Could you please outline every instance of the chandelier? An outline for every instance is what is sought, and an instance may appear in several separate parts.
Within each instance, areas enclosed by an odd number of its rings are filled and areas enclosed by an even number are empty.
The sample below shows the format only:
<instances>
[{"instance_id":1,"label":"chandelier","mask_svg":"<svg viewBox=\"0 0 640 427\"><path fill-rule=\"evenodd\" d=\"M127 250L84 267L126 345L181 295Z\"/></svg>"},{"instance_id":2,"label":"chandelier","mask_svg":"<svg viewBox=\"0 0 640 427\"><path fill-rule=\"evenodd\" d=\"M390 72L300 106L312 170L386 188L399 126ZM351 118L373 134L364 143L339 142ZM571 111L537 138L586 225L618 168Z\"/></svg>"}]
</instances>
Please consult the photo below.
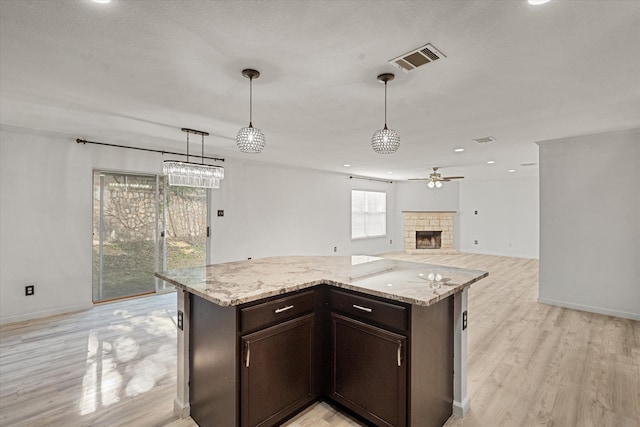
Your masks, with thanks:
<instances>
[{"instance_id":1,"label":"chandelier","mask_svg":"<svg viewBox=\"0 0 640 427\"><path fill-rule=\"evenodd\" d=\"M252 69L244 69L241 74L250 80L250 119L249 126L241 128L238 132L236 139L237 146L240 151L246 153L260 153L264 148L266 141L264 134L259 128L254 128L252 125L252 80L259 77L260 75L259 71Z\"/></svg>"},{"instance_id":2,"label":"chandelier","mask_svg":"<svg viewBox=\"0 0 640 427\"><path fill-rule=\"evenodd\" d=\"M378 75L377 80L384 83L385 87L385 121L384 128L375 132L371 139L371 144L374 151L379 154L393 154L398 150L400 142L400 138L398 134L395 130L387 128L387 82L393 80L395 76L391 73L386 73Z\"/></svg>"},{"instance_id":3,"label":"chandelier","mask_svg":"<svg viewBox=\"0 0 640 427\"><path fill-rule=\"evenodd\" d=\"M163 161L163 172L167 177L169 186L179 186L209 188L220 188L220 182L224 177L224 168L217 166L204 164L204 136L209 136L208 132L201 131L185 128L180 129L187 134L187 161L167 160ZM197 163L189 162L189 134L194 134L201 135L202 145L202 156L201 154L202 163Z\"/></svg>"}]
</instances>

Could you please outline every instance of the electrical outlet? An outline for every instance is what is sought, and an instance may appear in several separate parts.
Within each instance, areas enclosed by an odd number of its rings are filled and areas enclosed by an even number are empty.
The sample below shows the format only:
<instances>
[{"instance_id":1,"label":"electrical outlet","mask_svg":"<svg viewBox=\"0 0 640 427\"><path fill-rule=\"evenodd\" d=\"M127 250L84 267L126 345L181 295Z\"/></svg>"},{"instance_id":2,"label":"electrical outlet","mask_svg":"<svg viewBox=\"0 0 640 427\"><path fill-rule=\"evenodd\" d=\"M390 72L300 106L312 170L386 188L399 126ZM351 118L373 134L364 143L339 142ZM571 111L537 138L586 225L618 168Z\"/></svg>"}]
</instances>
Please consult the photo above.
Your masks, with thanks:
<instances>
[{"instance_id":1,"label":"electrical outlet","mask_svg":"<svg viewBox=\"0 0 640 427\"><path fill-rule=\"evenodd\" d=\"M468 324L467 311L464 311L463 313L462 326L462 330L466 330Z\"/></svg>"},{"instance_id":2,"label":"electrical outlet","mask_svg":"<svg viewBox=\"0 0 640 427\"><path fill-rule=\"evenodd\" d=\"M25 285L25 296L31 296L35 294L35 284L33 283L29 283Z\"/></svg>"},{"instance_id":3,"label":"electrical outlet","mask_svg":"<svg viewBox=\"0 0 640 427\"><path fill-rule=\"evenodd\" d=\"M337 252L337 246L334 246L333 251L336 252Z\"/></svg>"},{"instance_id":4,"label":"electrical outlet","mask_svg":"<svg viewBox=\"0 0 640 427\"><path fill-rule=\"evenodd\" d=\"M183 330L183 312L179 310L178 309L177 318L177 327L181 330Z\"/></svg>"},{"instance_id":5,"label":"electrical outlet","mask_svg":"<svg viewBox=\"0 0 640 427\"><path fill-rule=\"evenodd\" d=\"M390 244L393 244L393 242L391 238L390 240Z\"/></svg>"},{"instance_id":6,"label":"electrical outlet","mask_svg":"<svg viewBox=\"0 0 640 427\"><path fill-rule=\"evenodd\" d=\"M474 244L477 245L478 245L478 240L474 240Z\"/></svg>"}]
</instances>

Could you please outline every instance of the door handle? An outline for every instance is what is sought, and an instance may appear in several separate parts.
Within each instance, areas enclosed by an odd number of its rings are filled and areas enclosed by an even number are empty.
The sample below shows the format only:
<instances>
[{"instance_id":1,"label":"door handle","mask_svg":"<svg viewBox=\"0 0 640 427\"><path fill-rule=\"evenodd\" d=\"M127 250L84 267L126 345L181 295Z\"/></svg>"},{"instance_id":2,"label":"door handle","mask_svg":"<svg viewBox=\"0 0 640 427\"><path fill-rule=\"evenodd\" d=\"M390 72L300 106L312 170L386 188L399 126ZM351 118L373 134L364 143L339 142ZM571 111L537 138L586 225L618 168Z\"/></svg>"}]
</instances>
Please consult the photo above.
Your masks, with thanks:
<instances>
[{"instance_id":1,"label":"door handle","mask_svg":"<svg viewBox=\"0 0 640 427\"><path fill-rule=\"evenodd\" d=\"M401 341L398 341L397 356L397 365L398 367L402 366L402 359L401 355L402 343Z\"/></svg>"},{"instance_id":2,"label":"door handle","mask_svg":"<svg viewBox=\"0 0 640 427\"><path fill-rule=\"evenodd\" d=\"M367 307L364 307L359 305L353 304L352 307L357 309L360 310L370 313L372 312L372 309Z\"/></svg>"},{"instance_id":3,"label":"door handle","mask_svg":"<svg viewBox=\"0 0 640 427\"><path fill-rule=\"evenodd\" d=\"M294 305L288 305L288 306L280 308L274 310L275 313L278 314L291 309L294 308Z\"/></svg>"},{"instance_id":4,"label":"door handle","mask_svg":"<svg viewBox=\"0 0 640 427\"><path fill-rule=\"evenodd\" d=\"M250 365L250 342L247 342L246 345L246 352L245 365L248 369Z\"/></svg>"}]
</instances>

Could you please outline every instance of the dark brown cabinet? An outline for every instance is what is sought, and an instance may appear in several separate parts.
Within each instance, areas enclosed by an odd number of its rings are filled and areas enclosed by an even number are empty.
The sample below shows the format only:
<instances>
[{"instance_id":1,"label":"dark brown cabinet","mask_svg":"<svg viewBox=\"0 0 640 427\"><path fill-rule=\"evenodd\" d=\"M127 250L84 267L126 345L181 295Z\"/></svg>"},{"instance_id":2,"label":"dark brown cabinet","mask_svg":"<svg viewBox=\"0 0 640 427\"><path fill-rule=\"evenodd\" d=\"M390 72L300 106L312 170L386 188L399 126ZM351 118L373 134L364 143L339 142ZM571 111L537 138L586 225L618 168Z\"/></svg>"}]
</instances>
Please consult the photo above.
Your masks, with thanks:
<instances>
[{"instance_id":1,"label":"dark brown cabinet","mask_svg":"<svg viewBox=\"0 0 640 427\"><path fill-rule=\"evenodd\" d=\"M310 402L314 398L312 389L314 365L313 347L314 315L309 314L241 337L243 352L243 361L241 369L241 389L242 427L273 426L281 420Z\"/></svg>"},{"instance_id":2,"label":"dark brown cabinet","mask_svg":"<svg viewBox=\"0 0 640 427\"><path fill-rule=\"evenodd\" d=\"M453 296L427 307L415 306L321 284L313 288L234 307L220 306L191 294L189 325L189 397L191 417L202 427L232 427L277 426L315 400L324 399L335 402L375 426L441 427L452 413L453 383Z\"/></svg>"},{"instance_id":3,"label":"dark brown cabinet","mask_svg":"<svg viewBox=\"0 0 640 427\"><path fill-rule=\"evenodd\" d=\"M337 402L350 409L377 426L389 426L404 427L406 422L406 337L338 314L332 314L332 384L331 397Z\"/></svg>"}]
</instances>

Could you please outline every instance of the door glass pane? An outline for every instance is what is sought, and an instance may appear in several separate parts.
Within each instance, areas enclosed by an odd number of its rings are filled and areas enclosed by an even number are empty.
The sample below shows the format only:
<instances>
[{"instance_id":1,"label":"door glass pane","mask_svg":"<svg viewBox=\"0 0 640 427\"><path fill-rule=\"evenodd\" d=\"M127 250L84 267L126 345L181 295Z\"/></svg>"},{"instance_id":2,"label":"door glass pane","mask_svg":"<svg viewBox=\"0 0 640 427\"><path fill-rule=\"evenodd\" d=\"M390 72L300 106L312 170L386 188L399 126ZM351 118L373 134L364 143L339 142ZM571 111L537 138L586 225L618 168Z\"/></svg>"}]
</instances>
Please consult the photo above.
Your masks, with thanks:
<instances>
[{"instance_id":1,"label":"door glass pane","mask_svg":"<svg viewBox=\"0 0 640 427\"><path fill-rule=\"evenodd\" d=\"M111 173L95 171L94 175L93 240L93 301L101 301L156 291L154 274L157 256L157 210L156 177L152 176Z\"/></svg>"},{"instance_id":2,"label":"door glass pane","mask_svg":"<svg viewBox=\"0 0 640 427\"><path fill-rule=\"evenodd\" d=\"M207 222L207 189L190 187L174 186L167 185L165 189L166 199L163 207L164 227L164 262L163 270L201 266L206 265Z\"/></svg>"}]
</instances>

